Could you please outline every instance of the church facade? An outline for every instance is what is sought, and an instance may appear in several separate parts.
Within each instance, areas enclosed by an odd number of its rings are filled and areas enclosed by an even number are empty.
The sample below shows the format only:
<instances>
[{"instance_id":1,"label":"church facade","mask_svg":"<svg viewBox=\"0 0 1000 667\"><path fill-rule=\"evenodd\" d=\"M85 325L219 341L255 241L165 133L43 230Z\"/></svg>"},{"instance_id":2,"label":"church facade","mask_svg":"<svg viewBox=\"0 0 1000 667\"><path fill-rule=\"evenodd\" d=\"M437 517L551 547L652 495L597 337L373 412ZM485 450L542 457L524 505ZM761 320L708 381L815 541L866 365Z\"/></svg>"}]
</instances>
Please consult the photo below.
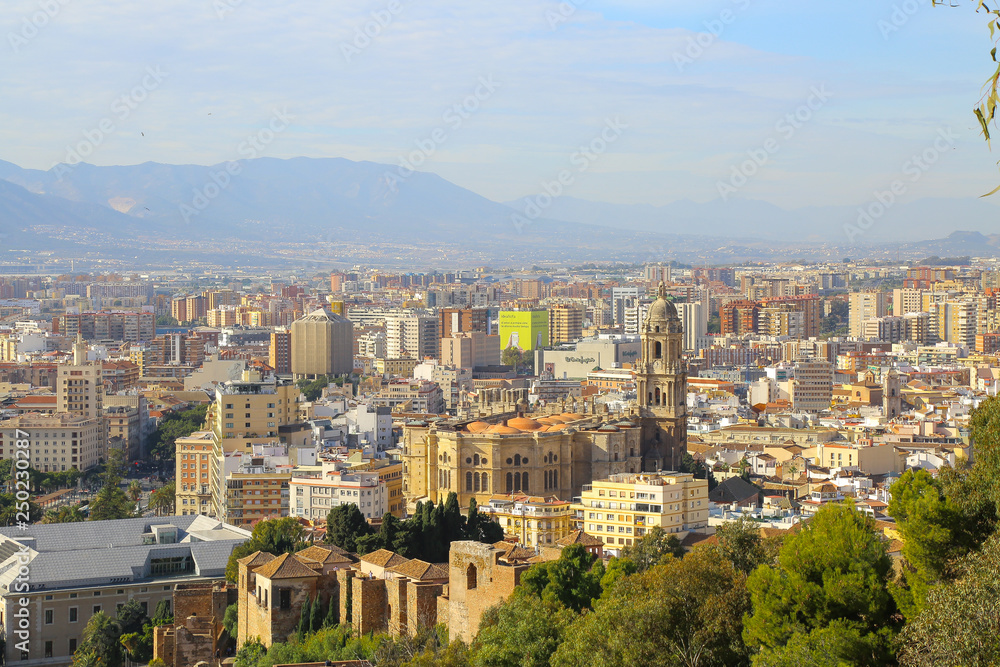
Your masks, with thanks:
<instances>
[{"instance_id":1,"label":"church facade","mask_svg":"<svg viewBox=\"0 0 1000 667\"><path fill-rule=\"evenodd\" d=\"M430 499L437 502L455 491L463 508L473 497L482 505L495 495L555 496L566 501L579 496L586 484L615 474L675 470L687 448L686 374L681 355L683 343L681 321L662 284L657 299L651 305L641 331L642 357L636 364L637 403L621 414L612 414L596 409L592 402L571 406L544 406L527 416L527 403L511 401L501 412L475 418L409 422L403 429L404 494L410 511L417 501Z\"/></svg>"}]
</instances>

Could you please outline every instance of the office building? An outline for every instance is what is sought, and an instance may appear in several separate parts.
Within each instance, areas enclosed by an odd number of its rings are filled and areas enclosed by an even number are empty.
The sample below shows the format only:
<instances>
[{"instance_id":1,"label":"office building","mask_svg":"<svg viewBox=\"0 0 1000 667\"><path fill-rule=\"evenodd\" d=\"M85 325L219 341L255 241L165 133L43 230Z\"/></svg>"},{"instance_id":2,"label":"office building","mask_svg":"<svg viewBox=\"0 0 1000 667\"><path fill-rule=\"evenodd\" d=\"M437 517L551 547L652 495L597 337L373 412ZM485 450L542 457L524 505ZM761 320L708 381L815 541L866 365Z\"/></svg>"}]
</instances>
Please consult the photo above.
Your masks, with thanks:
<instances>
[{"instance_id":1,"label":"office building","mask_svg":"<svg viewBox=\"0 0 1000 667\"><path fill-rule=\"evenodd\" d=\"M353 325L348 319L323 309L319 309L295 321L291 326L291 372L297 378L315 378L319 376L334 376L350 374L353 369Z\"/></svg>"}]
</instances>

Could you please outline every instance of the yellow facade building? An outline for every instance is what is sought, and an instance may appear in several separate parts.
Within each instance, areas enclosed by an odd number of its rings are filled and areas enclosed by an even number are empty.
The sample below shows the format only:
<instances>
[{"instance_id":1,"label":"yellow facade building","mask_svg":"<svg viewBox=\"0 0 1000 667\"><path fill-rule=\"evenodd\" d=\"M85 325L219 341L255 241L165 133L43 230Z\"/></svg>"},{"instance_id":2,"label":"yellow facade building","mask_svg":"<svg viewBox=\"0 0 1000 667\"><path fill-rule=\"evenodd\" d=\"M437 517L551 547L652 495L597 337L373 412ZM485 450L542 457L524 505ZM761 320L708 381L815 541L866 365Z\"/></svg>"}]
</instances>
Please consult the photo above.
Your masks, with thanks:
<instances>
[{"instance_id":1,"label":"yellow facade building","mask_svg":"<svg viewBox=\"0 0 1000 667\"><path fill-rule=\"evenodd\" d=\"M585 485L578 503L574 504L577 527L605 542L605 551L617 555L625 546L630 546L653 528L660 527L668 534L707 528L709 508L707 480L695 479L691 473L668 472L661 473L619 474Z\"/></svg>"},{"instance_id":2,"label":"yellow facade building","mask_svg":"<svg viewBox=\"0 0 1000 667\"><path fill-rule=\"evenodd\" d=\"M175 515L189 515L193 514L212 515L211 471L213 456L213 439L211 431L200 431L175 441L175 482L176 488Z\"/></svg>"},{"instance_id":3,"label":"yellow facade building","mask_svg":"<svg viewBox=\"0 0 1000 667\"><path fill-rule=\"evenodd\" d=\"M552 546L560 539L568 535L575 529L574 522L575 511L571 503L552 496L547 497L531 496L493 496L487 505L479 507L479 511L499 523L508 539L516 539L519 544L528 547Z\"/></svg>"}]
</instances>

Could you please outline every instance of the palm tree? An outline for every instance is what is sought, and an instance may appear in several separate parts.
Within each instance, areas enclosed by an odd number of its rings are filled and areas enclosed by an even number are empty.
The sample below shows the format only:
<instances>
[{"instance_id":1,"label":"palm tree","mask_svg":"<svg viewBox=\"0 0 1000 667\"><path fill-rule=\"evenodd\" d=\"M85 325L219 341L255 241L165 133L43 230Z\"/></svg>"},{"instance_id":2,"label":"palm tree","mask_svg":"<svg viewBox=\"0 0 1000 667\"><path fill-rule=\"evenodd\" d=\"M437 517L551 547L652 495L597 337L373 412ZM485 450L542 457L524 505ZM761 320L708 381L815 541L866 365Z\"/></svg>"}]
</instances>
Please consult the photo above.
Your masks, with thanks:
<instances>
[{"instance_id":1,"label":"palm tree","mask_svg":"<svg viewBox=\"0 0 1000 667\"><path fill-rule=\"evenodd\" d=\"M142 494L142 488L140 482L137 480L131 480L128 485L127 489L127 493L133 502L137 502L141 498Z\"/></svg>"},{"instance_id":2,"label":"palm tree","mask_svg":"<svg viewBox=\"0 0 1000 667\"><path fill-rule=\"evenodd\" d=\"M173 514L175 503L175 482L170 482L151 494L149 504L149 508L154 510L158 516Z\"/></svg>"}]
</instances>

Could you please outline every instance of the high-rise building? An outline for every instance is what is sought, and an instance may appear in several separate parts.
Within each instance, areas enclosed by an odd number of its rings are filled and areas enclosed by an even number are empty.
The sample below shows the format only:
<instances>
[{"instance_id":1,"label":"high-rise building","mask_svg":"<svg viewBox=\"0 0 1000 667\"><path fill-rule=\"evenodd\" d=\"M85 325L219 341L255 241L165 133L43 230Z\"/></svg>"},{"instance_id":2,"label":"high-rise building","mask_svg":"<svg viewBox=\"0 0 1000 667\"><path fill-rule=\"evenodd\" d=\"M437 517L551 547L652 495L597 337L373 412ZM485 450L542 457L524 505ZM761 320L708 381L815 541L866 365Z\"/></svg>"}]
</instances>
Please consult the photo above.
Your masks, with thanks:
<instances>
[{"instance_id":1,"label":"high-rise building","mask_svg":"<svg viewBox=\"0 0 1000 667\"><path fill-rule=\"evenodd\" d=\"M103 381L101 364L87 361L87 350L79 334L73 346L73 363L59 365L57 375L57 412L97 420L101 419L105 391Z\"/></svg>"},{"instance_id":2,"label":"high-rise building","mask_svg":"<svg viewBox=\"0 0 1000 667\"><path fill-rule=\"evenodd\" d=\"M804 357L796 360L794 367L794 379L792 383L792 407L794 411L809 412L820 412L830 408L832 400L833 374L833 363L822 359Z\"/></svg>"},{"instance_id":3,"label":"high-rise building","mask_svg":"<svg viewBox=\"0 0 1000 667\"><path fill-rule=\"evenodd\" d=\"M574 305L566 304L559 304L549 307L549 322L550 344L555 345L565 342L572 342L582 338L582 331L584 312L582 308Z\"/></svg>"},{"instance_id":4,"label":"high-rise building","mask_svg":"<svg viewBox=\"0 0 1000 667\"><path fill-rule=\"evenodd\" d=\"M646 293L643 287L635 286L633 287L616 287L612 288L611 302L612 320L615 327L624 327L626 309L633 307L638 303L640 298Z\"/></svg>"},{"instance_id":5,"label":"high-rise building","mask_svg":"<svg viewBox=\"0 0 1000 667\"><path fill-rule=\"evenodd\" d=\"M887 298L885 292L855 292L850 294L849 303L849 335L853 337L861 337L863 328L863 323L867 320L886 316Z\"/></svg>"},{"instance_id":6,"label":"high-rise building","mask_svg":"<svg viewBox=\"0 0 1000 667\"><path fill-rule=\"evenodd\" d=\"M709 310L707 306L701 302L689 302L681 304L680 314L682 323L684 346L684 350L697 352L701 347L699 341L707 334L708 316Z\"/></svg>"},{"instance_id":7,"label":"high-rise building","mask_svg":"<svg viewBox=\"0 0 1000 667\"><path fill-rule=\"evenodd\" d=\"M463 368L471 368L501 365L500 335L490 335L480 332L465 332L454 334L451 338L441 338L442 351L440 359L442 364Z\"/></svg>"},{"instance_id":8,"label":"high-rise building","mask_svg":"<svg viewBox=\"0 0 1000 667\"><path fill-rule=\"evenodd\" d=\"M175 440L175 483L176 487L175 508L175 515L203 514L210 517L213 513L211 486L211 472L214 446L212 432L208 431L200 431Z\"/></svg>"},{"instance_id":9,"label":"high-rise building","mask_svg":"<svg viewBox=\"0 0 1000 667\"><path fill-rule=\"evenodd\" d=\"M347 318L319 309L293 322L291 329L291 373L298 378L314 378L322 375L333 376L349 374L353 369L353 325Z\"/></svg>"},{"instance_id":10,"label":"high-rise building","mask_svg":"<svg viewBox=\"0 0 1000 667\"><path fill-rule=\"evenodd\" d=\"M389 313L385 318L386 336L386 358L407 358L420 359L437 357L439 344L438 327L439 322L437 317L426 313L412 311L404 312Z\"/></svg>"},{"instance_id":11,"label":"high-rise building","mask_svg":"<svg viewBox=\"0 0 1000 667\"><path fill-rule=\"evenodd\" d=\"M743 335L757 332L760 306L756 301L748 300L732 300L720 306L720 331L722 335Z\"/></svg>"},{"instance_id":12,"label":"high-rise building","mask_svg":"<svg viewBox=\"0 0 1000 667\"><path fill-rule=\"evenodd\" d=\"M922 300L923 290L912 288L893 289L892 304L892 314L895 316L902 316L908 313L923 311Z\"/></svg>"},{"instance_id":13,"label":"high-rise building","mask_svg":"<svg viewBox=\"0 0 1000 667\"><path fill-rule=\"evenodd\" d=\"M286 375L292 373L292 347L291 342L292 336L291 332L282 327L272 332L270 337L269 356L269 365L273 368L275 373L281 375Z\"/></svg>"},{"instance_id":14,"label":"high-rise building","mask_svg":"<svg viewBox=\"0 0 1000 667\"><path fill-rule=\"evenodd\" d=\"M934 342L941 341L964 346L974 349L977 330L978 307L974 301L949 301L933 304L930 308L930 329L929 336Z\"/></svg>"}]
</instances>

